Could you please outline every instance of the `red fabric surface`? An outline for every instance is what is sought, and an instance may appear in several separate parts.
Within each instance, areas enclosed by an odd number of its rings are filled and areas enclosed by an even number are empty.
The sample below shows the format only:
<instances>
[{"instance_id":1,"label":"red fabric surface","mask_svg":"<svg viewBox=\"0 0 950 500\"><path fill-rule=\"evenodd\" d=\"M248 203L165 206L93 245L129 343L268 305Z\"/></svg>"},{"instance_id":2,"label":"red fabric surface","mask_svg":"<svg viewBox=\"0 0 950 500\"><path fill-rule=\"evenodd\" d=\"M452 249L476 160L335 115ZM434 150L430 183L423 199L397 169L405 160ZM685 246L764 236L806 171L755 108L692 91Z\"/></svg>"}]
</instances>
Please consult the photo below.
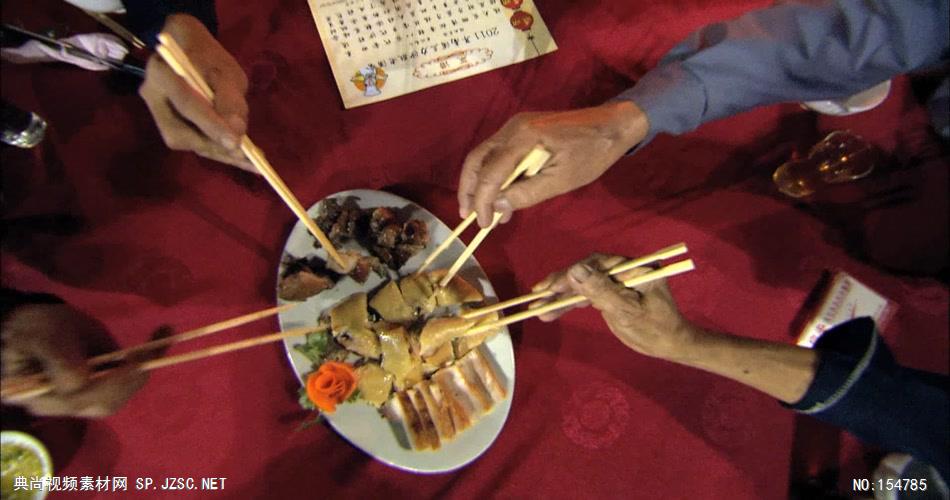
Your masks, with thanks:
<instances>
[{"instance_id":1,"label":"red fabric surface","mask_svg":"<svg viewBox=\"0 0 950 500\"><path fill-rule=\"evenodd\" d=\"M512 327L518 374L509 421L495 444L480 459L458 472L429 476L407 474L374 461L324 426L294 432L306 415L297 408L295 380L280 346L268 346L158 371L143 391L111 418L88 422L38 421L30 429L50 443L59 476L141 477L227 477L224 492L204 492L215 498L280 498L396 496L604 498L783 498L788 492L794 417L766 396L717 377L641 356L621 347L594 311L584 309L550 325L531 320ZM928 133L925 111L911 94L906 79L898 79L887 102L871 112L844 118L817 117L793 104L768 107L713 124L680 138L661 137L589 187L521 213L493 234L477 255L503 298L525 292L536 280L594 251L639 255L684 240L699 269L670 282L684 315L706 326L757 338L791 342L795 335L790 325L823 269L843 269L896 302L899 311L883 334L902 363L946 373L948 289L938 280L894 274L885 268L946 265L946 155ZM58 65L3 67L3 97L46 116L51 125L44 147L31 151L3 149L5 219L66 213L78 220L75 231L62 233L35 223L4 236L3 285L55 293L105 322L123 346L143 341L160 323L186 329L273 305L275 272L293 217L263 181L204 160L167 151L138 96L108 76ZM518 111L593 105L623 90L693 28L768 4L764 1L579 2L538 0L539 8L561 49L550 56L367 107L344 112L306 2L219 2L220 38L250 75L250 134L306 206L335 191L354 188L383 189L413 199L452 224L457 218L454 190L464 154ZM855 129L892 155L890 166L860 184L873 193L898 187L898 201L798 205L776 193L769 175L793 148L804 148L837 127ZM36 6L4 6L4 20L49 16L30 27L59 22L76 31L95 29L91 21L50 1ZM843 467L841 480L869 477L868 450L846 435L830 453ZM272 320L221 336L230 339L274 329ZM115 493L69 495L111 499ZM194 492L164 495L184 498L205 496Z\"/></svg>"}]
</instances>

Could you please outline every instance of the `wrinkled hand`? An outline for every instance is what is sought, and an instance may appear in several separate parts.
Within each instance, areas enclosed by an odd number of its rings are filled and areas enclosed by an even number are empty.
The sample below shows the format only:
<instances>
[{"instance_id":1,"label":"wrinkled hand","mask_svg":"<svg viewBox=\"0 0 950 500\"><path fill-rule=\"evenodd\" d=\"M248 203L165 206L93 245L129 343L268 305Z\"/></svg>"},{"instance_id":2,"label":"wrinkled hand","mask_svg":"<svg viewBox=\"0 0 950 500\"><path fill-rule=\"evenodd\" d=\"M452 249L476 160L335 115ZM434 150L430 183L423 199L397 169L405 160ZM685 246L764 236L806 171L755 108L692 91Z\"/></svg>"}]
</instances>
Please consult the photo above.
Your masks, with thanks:
<instances>
[{"instance_id":1,"label":"wrinkled hand","mask_svg":"<svg viewBox=\"0 0 950 500\"><path fill-rule=\"evenodd\" d=\"M177 14L169 17L163 29L179 44L214 92L214 101L210 103L198 92L194 90L155 54L148 60L145 81L138 91L151 113L167 146L173 150L192 151L204 157L232 165L253 172L257 172L240 151L240 139L247 131L248 107L245 97L248 85L247 77L236 61L218 42L196 18L187 15Z\"/></svg>"},{"instance_id":2,"label":"wrinkled hand","mask_svg":"<svg viewBox=\"0 0 950 500\"><path fill-rule=\"evenodd\" d=\"M3 377L7 378L39 372L45 374L54 387L52 393L10 403L22 406L33 414L51 416L103 417L115 412L147 381L147 375L130 364L121 365L107 375L90 380L90 370L84 361L89 357L116 350L116 346L103 325L93 318L65 304L22 305L11 312L2 324L3 348L2 355ZM167 330L161 329L155 336L168 335ZM131 361L144 361L144 357L137 357ZM152 352L150 357L160 353Z\"/></svg>"},{"instance_id":3,"label":"wrinkled hand","mask_svg":"<svg viewBox=\"0 0 950 500\"><path fill-rule=\"evenodd\" d=\"M644 139L648 129L648 122L645 114L632 101L610 102L596 107L562 112L522 113L515 116L495 134L470 152L464 163L460 179L458 196L461 217L467 217L473 210L477 212L479 225L484 228L491 224L494 212L502 212L501 222L507 222L514 210L525 208L589 184L598 178L631 148ZM553 154L545 167L536 176L520 180L501 193L501 186L520 161L538 144Z\"/></svg>"},{"instance_id":4,"label":"wrinkled hand","mask_svg":"<svg viewBox=\"0 0 950 500\"><path fill-rule=\"evenodd\" d=\"M672 360L681 359L702 332L682 317L664 280L659 280L632 289L624 287L620 282L649 272L649 268L637 268L614 277L608 276L609 269L627 260L623 257L595 254L563 271L554 273L534 287L534 291L550 290L557 294L548 300L532 303L532 308L568 295L579 294L585 296L588 300L574 307L583 307L591 305L601 312L609 328L620 341L635 351L649 356ZM566 307L541 316L542 321L552 321L571 309Z\"/></svg>"}]
</instances>

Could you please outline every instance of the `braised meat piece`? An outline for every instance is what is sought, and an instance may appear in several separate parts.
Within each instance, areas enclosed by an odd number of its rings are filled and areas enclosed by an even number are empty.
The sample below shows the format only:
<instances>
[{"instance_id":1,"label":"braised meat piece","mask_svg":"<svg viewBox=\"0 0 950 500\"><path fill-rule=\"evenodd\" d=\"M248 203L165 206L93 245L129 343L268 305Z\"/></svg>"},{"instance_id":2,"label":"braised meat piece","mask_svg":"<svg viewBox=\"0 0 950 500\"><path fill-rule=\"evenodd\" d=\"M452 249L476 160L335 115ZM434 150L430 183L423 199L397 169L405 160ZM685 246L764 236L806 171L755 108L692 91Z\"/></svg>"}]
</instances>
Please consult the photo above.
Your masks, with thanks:
<instances>
[{"instance_id":1,"label":"braised meat piece","mask_svg":"<svg viewBox=\"0 0 950 500\"><path fill-rule=\"evenodd\" d=\"M428 227L423 221L416 219L412 219L404 224L400 236L400 244L416 246L420 249L428 245L429 239L429 234Z\"/></svg>"},{"instance_id":2,"label":"braised meat piece","mask_svg":"<svg viewBox=\"0 0 950 500\"><path fill-rule=\"evenodd\" d=\"M278 285L278 296L282 299L292 301L302 301L327 289L333 287L339 276L326 268L326 263L316 256L308 258L287 260Z\"/></svg>"},{"instance_id":3,"label":"braised meat piece","mask_svg":"<svg viewBox=\"0 0 950 500\"><path fill-rule=\"evenodd\" d=\"M399 224L394 223L381 227L379 231L375 232L375 240L376 244L385 248L394 248L399 243L402 230L402 228Z\"/></svg>"},{"instance_id":4,"label":"braised meat piece","mask_svg":"<svg viewBox=\"0 0 950 500\"><path fill-rule=\"evenodd\" d=\"M427 246L429 241L429 232L426 223L417 219L408 220L394 207L380 207L361 209L357 204L355 198L348 198L341 202L334 199L326 199L321 206L321 214L314 220L336 246L354 239L378 259L357 266L355 262L348 262L344 269L333 269L339 272L353 276L357 281L364 282L370 269L376 269L380 262L397 271L411 258ZM320 247L315 240L314 245Z\"/></svg>"},{"instance_id":5,"label":"braised meat piece","mask_svg":"<svg viewBox=\"0 0 950 500\"><path fill-rule=\"evenodd\" d=\"M362 210L353 199L347 199L341 204L336 200L331 198L324 201L321 205L321 214L314 220L318 226L336 246L359 236L359 224L362 214ZM316 246L320 245L315 241Z\"/></svg>"},{"instance_id":6,"label":"braised meat piece","mask_svg":"<svg viewBox=\"0 0 950 500\"><path fill-rule=\"evenodd\" d=\"M364 283L368 278L370 272L375 271L381 276L385 276L386 272L380 263L379 258L364 255L358 251L352 250L340 250L339 253L343 261L344 267L340 267L336 262L332 260L327 263L327 269L340 274L348 275L359 283Z\"/></svg>"},{"instance_id":7,"label":"braised meat piece","mask_svg":"<svg viewBox=\"0 0 950 500\"><path fill-rule=\"evenodd\" d=\"M330 277L314 273L308 270L303 270L280 279L278 287L278 295L281 299L291 301L302 301L327 289L332 288L334 282Z\"/></svg>"},{"instance_id":8,"label":"braised meat piece","mask_svg":"<svg viewBox=\"0 0 950 500\"><path fill-rule=\"evenodd\" d=\"M370 216L369 229L371 233L376 234L380 232L385 227L397 223L397 216L393 209L389 207L378 207L374 209L373 208Z\"/></svg>"}]
</instances>

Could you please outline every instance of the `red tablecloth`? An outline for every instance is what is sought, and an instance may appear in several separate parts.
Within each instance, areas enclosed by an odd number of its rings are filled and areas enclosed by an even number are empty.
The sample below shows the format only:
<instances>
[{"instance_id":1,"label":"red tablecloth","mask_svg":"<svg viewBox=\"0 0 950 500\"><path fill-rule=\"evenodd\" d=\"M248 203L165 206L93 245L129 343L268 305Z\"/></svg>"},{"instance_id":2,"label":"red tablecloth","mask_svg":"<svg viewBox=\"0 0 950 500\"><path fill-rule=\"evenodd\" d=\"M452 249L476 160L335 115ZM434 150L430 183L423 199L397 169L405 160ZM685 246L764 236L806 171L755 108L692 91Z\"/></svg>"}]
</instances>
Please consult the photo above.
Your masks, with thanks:
<instances>
[{"instance_id":1,"label":"red tablecloth","mask_svg":"<svg viewBox=\"0 0 950 500\"><path fill-rule=\"evenodd\" d=\"M306 415L297 408L295 380L280 345L269 346L158 371L144 390L114 417L90 422L38 421L30 429L50 443L59 476L126 476L131 490L136 477L226 477L224 491L167 494L176 497L277 498L401 496L501 497L782 498L788 490L795 417L764 395L711 375L639 356L620 346L595 312L585 309L550 325L531 320L512 328L518 373L509 421L494 445L479 460L457 472L427 477L405 473L374 461L323 425L294 432ZM887 101L874 111L847 118L819 117L792 104L772 106L713 124L680 138L661 137L589 187L524 212L494 233L477 255L503 298L521 293L542 276L596 250L638 255L684 240L699 268L670 282L684 314L703 325L751 337L791 342L795 333L789 325L824 268L843 269L899 304L898 313L883 334L902 363L946 373L948 292L939 280L888 273L884 266L935 268L946 261L946 155L928 133L926 113L900 78ZM274 302L275 272L293 216L263 181L195 157L167 151L137 94L110 76L59 65L3 67L3 97L45 116L52 126L44 146L32 151L3 149L4 218L9 219L2 260L3 285L55 293L105 322L123 346L140 342L162 322L182 330L266 307ZM461 162L468 151L519 110L560 109L596 104L627 87L679 39L698 26L768 4L761 0L681 0L665 2L581 2L538 0L539 8L561 49L550 56L367 107L344 112L306 2L219 2L220 38L250 75L251 135L306 206L335 191L354 188L383 189L413 199L451 223L457 220L454 191ZM803 148L838 127L858 131L893 155L892 172L882 172L862 184L891 194L846 205L797 205L775 193L769 175L794 147ZM4 21L42 17L28 26L68 25L75 31L95 30L94 23L54 2L4 6ZM868 451L846 435L823 452L842 465L841 482L869 476ZM229 334L229 339L274 329L272 321Z\"/></svg>"}]
</instances>

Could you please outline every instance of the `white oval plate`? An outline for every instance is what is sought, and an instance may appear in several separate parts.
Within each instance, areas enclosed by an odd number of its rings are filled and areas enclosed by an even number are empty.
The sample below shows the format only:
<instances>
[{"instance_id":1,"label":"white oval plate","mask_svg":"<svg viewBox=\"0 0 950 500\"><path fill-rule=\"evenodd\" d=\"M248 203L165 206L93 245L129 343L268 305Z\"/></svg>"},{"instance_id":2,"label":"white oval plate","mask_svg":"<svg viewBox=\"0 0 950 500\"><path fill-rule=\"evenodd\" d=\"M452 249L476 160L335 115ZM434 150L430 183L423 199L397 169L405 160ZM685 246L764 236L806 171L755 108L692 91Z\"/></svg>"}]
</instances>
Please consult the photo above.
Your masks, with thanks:
<instances>
[{"instance_id":1,"label":"white oval plate","mask_svg":"<svg viewBox=\"0 0 950 500\"><path fill-rule=\"evenodd\" d=\"M381 462L403 470L422 473L448 472L468 464L489 448L502 429L509 413L514 386L515 368L513 349L509 333L506 329L484 344L503 374L509 396L479 422L436 451L412 451L404 442L405 438L373 407L362 402L341 404L327 419L335 430L354 445ZM431 251L451 234L451 229L427 210L406 199L386 192L371 190L349 190L328 196L340 200L353 196L361 208L385 206L400 208L409 207L411 217L427 222L431 241L426 249L410 259L400 271L401 277L417 269ZM366 283L360 284L348 277L341 279L333 288L311 297L300 306L279 315L280 329L284 330L315 325L320 314L351 294L375 289L384 280L372 272ZM298 258L315 254L327 260L326 250L313 247L314 239L298 220L288 237L282 258L288 255ZM497 301L497 295L477 260L472 256L459 274L479 289L490 303ZM303 343L303 336L284 340L289 360L298 379L302 383L304 375L312 371L311 363L292 346ZM447 268L466 247L457 239L433 264L430 269ZM318 216L319 201L307 210L311 217ZM359 248L354 242L343 248ZM278 265L278 280L282 269ZM278 298L278 304L288 303Z\"/></svg>"}]
</instances>

